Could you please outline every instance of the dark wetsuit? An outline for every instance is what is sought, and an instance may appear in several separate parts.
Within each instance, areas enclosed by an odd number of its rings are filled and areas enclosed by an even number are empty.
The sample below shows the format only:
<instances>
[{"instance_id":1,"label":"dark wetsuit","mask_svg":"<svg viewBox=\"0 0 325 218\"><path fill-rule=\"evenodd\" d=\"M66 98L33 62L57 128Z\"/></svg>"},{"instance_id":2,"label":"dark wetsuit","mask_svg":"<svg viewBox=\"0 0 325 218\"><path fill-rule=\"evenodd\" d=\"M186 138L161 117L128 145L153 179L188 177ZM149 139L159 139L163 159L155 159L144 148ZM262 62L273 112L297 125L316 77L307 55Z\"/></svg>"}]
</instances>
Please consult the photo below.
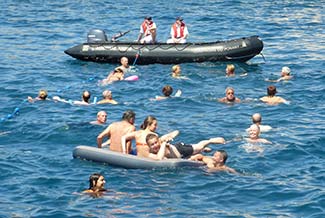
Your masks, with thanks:
<instances>
[{"instance_id":1,"label":"dark wetsuit","mask_svg":"<svg viewBox=\"0 0 325 218\"><path fill-rule=\"evenodd\" d=\"M181 142L174 144L174 145L178 151L181 155L181 158L188 158L193 155L194 150L193 149L192 145L181 143L183 142Z\"/></svg>"}]
</instances>

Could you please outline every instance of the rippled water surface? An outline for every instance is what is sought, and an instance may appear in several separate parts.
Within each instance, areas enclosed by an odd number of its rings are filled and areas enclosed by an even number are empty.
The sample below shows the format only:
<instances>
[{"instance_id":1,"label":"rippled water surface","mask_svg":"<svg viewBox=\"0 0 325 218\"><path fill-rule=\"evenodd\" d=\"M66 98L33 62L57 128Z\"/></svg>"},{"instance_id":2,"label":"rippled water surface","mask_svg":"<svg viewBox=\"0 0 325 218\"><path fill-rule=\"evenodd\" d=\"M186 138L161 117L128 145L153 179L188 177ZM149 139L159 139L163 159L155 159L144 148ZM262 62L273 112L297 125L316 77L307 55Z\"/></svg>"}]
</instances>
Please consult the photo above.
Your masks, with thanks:
<instances>
[{"instance_id":1,"label":"rippled water surface","mask_svg":"<svg viewBox=\"0 0 325 218\"><path fill-rule=\"evenodd\" d=\"M0 217L325 217L324 163L325 125L324 87L325 81L324 67L325 51L324 16L324 1L185 1L96 1L7 1L0 2L0 47L0 81L0 168L1 172L0 201ZM134 74L139 76L139 82L122 82L103 87L97 86L97 80L104 78L117 65L82 62L65 55L63 51L86 40L86 33L92 28L104 29L110 37L120 31L132 30L122 40L136 40L139 26L145 14L153 16L158 28L158 40L166 41L170 26L176 16L182 15L189 27L191 42L212 41L259 35L264 43L263 53L266 60L259 56L244 64L235 63L237 76L233 78L225 78L226 63L200 63L182 64L182 73L188 80L171 79L170 74L171 65L160 65L136 66ZM224 145L210 146L214 151L219 148L227 150L229 157L227 164L239 171L241 175L208 172L205 168L196 169L148 170L128 170L90 162L72 159L72 149L81 144L96 146L96 137L105 127L92 126L87 123L94 120L98 111L104 109L108 114L108 124L119 119L125 110L132 109L137 113L136 123L137 129L148 114L157 116L159 123L158 132L162 134L178 128L181 132L177 139L191 143L210 137L221 136L230 142ZM74 100L79 99L82 91L86 89L99 98L106 87L112 90L114 98L121 104L84 107L79 107L50 101L31 104L23 100L28 96L35 96L41 88L47 89L51 97L55 95ZM248 143L238 139L246 136L245 129L251 124L250 115L257 112L262 114L264 123L272 126L273 130L261 135L274 143L270 145L262 145L264 153L250 152ZM276 83L279 95L290 101L289 105L267 106L256 100L266 94L266 87L272 83L265 82L266 78L277 78L283 65L291 68L294 79L288 82ZM101 199L77 194L88 187L88 176L96 171L105 175L110 192ZM159 102L148 101L161 93L161 89L166 83L183 92L182 97ZM230 106L218 103L216 99L222 97L227 86L235 87L237 97L247 100L240 104ZM17 106L20 110L19 116L13 113ZM238 76L243 72L248 72L247 77Z\"/></svg>"}]
</instances>

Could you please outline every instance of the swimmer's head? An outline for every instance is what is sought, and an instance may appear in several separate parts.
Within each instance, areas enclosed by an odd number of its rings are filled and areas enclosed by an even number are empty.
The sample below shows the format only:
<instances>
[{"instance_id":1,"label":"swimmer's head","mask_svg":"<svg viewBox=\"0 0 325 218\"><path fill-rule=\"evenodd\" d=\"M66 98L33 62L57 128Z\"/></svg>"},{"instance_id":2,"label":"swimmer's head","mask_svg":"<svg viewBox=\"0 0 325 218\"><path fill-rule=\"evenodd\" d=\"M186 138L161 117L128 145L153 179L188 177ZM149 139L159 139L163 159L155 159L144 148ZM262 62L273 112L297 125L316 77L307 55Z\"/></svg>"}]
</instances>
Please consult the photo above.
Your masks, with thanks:
<instances>
[{"instance_id":1,"label":"swimmer's head","mask_svg":"<svg viewBox=\"0 0 325 218\"><path fill-rule=\"evenodd\" d=\"M234 88L230 87L229 87L227 88L226 88L225 92L227 100L230 101L235 101L235 94L234 96L235 93Z\"/></svg>"},{"instance_id":2,"label":"swimmer's head","mask_svg":"<svg viewBox=\"0 0 325 218\"><path fill-rule=\"evenodd\" d=\"M89 91L85 90L87 91L84 91L82 97L83 101L87 102L88 103L91 96Z\"/></svg>"},{"instance_id":3,"label":"swimmer's head","mask_svg":"<svg viewBox=\"0 0 325 218\"><path fill-rule=\"evenodd\" d=\"M128 62L128 58L126 57L122 57L120 61L122 65L123 66L127 68L128 66L129 68Z\"/></svg>"},{"instance_id":4,"label":"swimmer's head","mask_svg":"<svg viewBox=\"0 0 325 218\"><path fill-rule=\"evenodd\" d=\"M98 190L104 189L104 186L106 182L104 176L102 176L102 175L98 173L96 173L92 174L89 178L89 189L95 190L96 189L100 189Z\"/></svg>"},{"instance_id":5,"label":"swimmer's head","mask_svg":"<svg viewBox=\"0 0 325 218\"><path fill-rule=\"evenodd\" d=\"M46 99L48 95L47 91L45 90L40 90L38 94L39 99L43 100L47 100Z\"/></svg>"},{"instance_id":6,"label":"swimmer's head","mask_svg":"<svg viewBox=\"0 0 325 218\"><path fill-rule=\"evenodd\" d=\"M215 152L213 156L213 159L216 163L221 164L219 163L224 164L225 164L227 160L228 156L226 151L222 150L219 150Z\"/></svg>"},{"instance_id":7,"label":"swimmer's head","mask_svg":"<svg viewBox=\"0 0 325 218\"><path fill-rule=\"evenodd\" d=\"M124 73L124 71L119 67L118 67L114 69L114 73Z\"/></svg>"},{"instance_id":8,"label":"swimmer's head","mask_svg":"<svg viewBox=\"0 0 325 218\"><path fill-rule=\"evenodd\" d=\"M107 113L104 111L99 111L97 114L97 121L102 124L104 124L106 122L107 118Z\"/></svg>"},{"instance_id":9,"label":"swimmer's head","mask_svg":"<svg viewBox=\"0 0 325 218\"><path fill-rule=\"evenodd\" d=\"M162 92L164 95L164 96L169 97L170 97L170 96L173 92L173 88L171 86L167 85L163 87Z\"/></svg>"},{"instance_id":10,"label":"swimmer's head","mask_svg":"<svg viewBox=\"0 0 325 218\"><path fill-rule=\"evenodd\" d=\"M258 139L259 137L260 131L260 127L258 125L254 124L250 126L249 131L249 137L252 139Z\"/></svg>"},{"instance_id":11,"label":"swimmer's head","mask_svg":"<svg viewBox=\"0 0 325 218\"><path fill-rule=\"evenodd\" d=\"M102 95L104 99L112 99L112 92L110 90L106 90L104 91L103 91Z\"/></svg>"},{"instance_id":12,"label":"swimmer's head","mask_svg":"<svg viewBox=\"0 0 325 218\"><path fill-rule=\"evenodd\" d=\"M289 76L291 71L289 67L285 66L286 67L282 67L282 71L281 72L283 76Z\"/></svg>"},{"instance_id":13,"label":"swimmer's head","mask_svg":"<svg viewBox=\"0 0 325 218\"><path fill-rule=\"evenodd\" d=\"M226 74L229 75L233 75L235 71L235 66L232 64L228 64L226 68Z\"/></svg>"},{"instance_id":14,"label":"swimmer's head","mask_svg":"<svg viewBox=\"0 0 325 218\"><path fill-rule=\"evenodd\" d=\"M275 96L276 92L277 94L276 87L273 85L272 85L267 88L267 92L268 96Z\"/></svg>"},{"instance_id":15,"label":"swimmer's head","mask_svg":"<svg viewBox=\"0 0 325 218\"><path fill-rule=\"evenodd\" d=\"M127 111L123 113L122 120L126 120L127 121L131 124L134 124L135 120L135 116L136 116L135 112L131 110L127 110Z\"/></svg>"},{"instance_id":16,"label":"swimmer's head","mask_svg":"<svg viewBox=\"0 0 325 218\"><path fill-rule=\"evenodd\" d=\"M256 113L252 115L252 122L255 124L261 123L262 122L262 118L261 115L262 114Z\"/></svg>"},{"instance_id":17,"label":"swimmer's head","mask_svg":"<svg viewBox=\"0 0 325 218\"><path fill-rule=\"evenodd\" d=\"M172 72L176 74L180 74L181 73L181 69L180 65L176 65L172 66Z\"/></svg>"}]
</instances>

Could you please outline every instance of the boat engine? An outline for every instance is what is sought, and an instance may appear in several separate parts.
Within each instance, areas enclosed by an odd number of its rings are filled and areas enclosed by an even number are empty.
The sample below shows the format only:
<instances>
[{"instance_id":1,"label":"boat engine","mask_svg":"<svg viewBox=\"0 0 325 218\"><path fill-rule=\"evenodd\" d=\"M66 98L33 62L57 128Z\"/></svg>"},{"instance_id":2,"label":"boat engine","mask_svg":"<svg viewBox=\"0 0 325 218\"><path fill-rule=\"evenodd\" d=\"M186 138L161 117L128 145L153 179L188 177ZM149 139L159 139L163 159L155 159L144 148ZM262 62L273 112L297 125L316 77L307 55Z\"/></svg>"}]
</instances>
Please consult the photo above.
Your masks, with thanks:
<instances>
[{"instance_id":1,"label":"boat engine","mask_svg":"<svg viewBox=\"0 0 325 218\"><path fill-rule=\"evenodd\" d=\"M90 43L102 43L107 42L107 37L104 30L97 29L93 29L89 31L87 35L87 42Z\"/></svg>"}]
</instances>

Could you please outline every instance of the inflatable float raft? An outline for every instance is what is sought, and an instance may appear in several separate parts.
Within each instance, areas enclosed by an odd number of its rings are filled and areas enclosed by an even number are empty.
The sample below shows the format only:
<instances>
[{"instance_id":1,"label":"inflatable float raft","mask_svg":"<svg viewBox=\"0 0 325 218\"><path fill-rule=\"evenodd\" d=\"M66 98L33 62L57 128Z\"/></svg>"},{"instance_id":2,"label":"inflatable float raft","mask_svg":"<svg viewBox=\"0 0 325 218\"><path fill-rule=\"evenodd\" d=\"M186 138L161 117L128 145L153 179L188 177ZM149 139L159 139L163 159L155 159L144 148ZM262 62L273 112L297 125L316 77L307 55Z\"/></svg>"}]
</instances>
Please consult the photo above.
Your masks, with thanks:
<instances>
[{"instance_id":1,"label":"inflatable float raft","mask_svg":"<svg viewBox=\"0 0 325 218\"><path fill-rule=\"evenodd\" d=\"M258 36L254 36L224 41L201 43L169 44L165 43L147 44L141 44L137 42L129 42L107 41L107 36L103 30L91 30L88 34L88 42L81 44L65 50L65 53L79 60L88 61L110 63L119 63L121 57L125 56L129 59L129 63L144 64L152 64L156 63L163 64L173 64L189 62L205 62L232 61L245 62L257 55L260 54L263 48L263 43Z\"/></svg>"},{"instance_id":2,"label":"inflatable float raft","mask_svg":"<svg viewBox=\"0 0 325 218\"><path fill-rule=\"evenodd\" d=\"M169 159L158 161L153 160L146 158L138 157L134 155L124 154L106 149L102 149L95 147L81 145L76 147L73 151L73 157L87 160L96 162L105 163L114 166L130 169L141 169L164 168L168 168L191 167L199 167L203 165L202 163L188 160L184 159Z\"/></svg>"}]
</instances>

